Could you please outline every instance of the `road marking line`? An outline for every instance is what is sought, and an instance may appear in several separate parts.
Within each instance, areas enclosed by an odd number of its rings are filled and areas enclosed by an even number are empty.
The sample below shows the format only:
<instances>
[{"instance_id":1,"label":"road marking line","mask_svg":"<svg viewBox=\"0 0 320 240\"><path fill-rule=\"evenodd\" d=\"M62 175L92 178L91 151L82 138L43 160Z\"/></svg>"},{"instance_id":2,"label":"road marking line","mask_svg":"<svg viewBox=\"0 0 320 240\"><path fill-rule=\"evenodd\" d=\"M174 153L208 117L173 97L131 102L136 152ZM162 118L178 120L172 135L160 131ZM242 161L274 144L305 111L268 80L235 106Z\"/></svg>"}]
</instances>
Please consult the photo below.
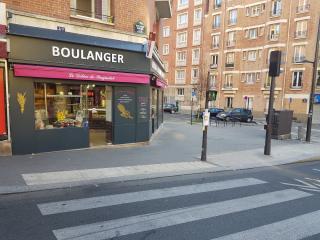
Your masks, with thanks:
<instances>
[{"instance_id":1,"label":"road marking line","mask_svg":"<svg viewBox=\"0 0 320 240\"><path fill-rule=\"evenodd\" d=\"M292 218L270 224L248 230L225 236L213 239L214 240L268 240L273 240L277 239L286 240L297 240L312 236L320 233L320 210L315 212L309 213Z\"/></svg>"},{"instance_id":2,"label":"road marking line","mask_svg":"<svg viewBox=\"0 0 320 240\"><path fill-rule=\"evenodd\" d=\"M156 164L122 167L91 169L64 171L50 172L40 173L22 174L22 176L25 181L27 185L34 185L53 184L70 182L85 181L95 180L99 179L120 177L151 174L170 173L185 171L186 172L190 171L194 171L213 168L214 166L210 164L198 161L192 162L171 163L161 164Z\"/></svg>"},{"instance_id":3,"label":"road marking line","mask_svg":"<svg viewBox=\"0 0 320 240\"><path fill-rule=\"evenodd\" d=\"M312 169L315 171L319 171L320 173L320 170L318 169Z\"/></svg>"},{"instance_id":4,"label":"road marking line","mask_svg":"<svg viewBox=\"0 0 320 240\"><path fill-rule=\"evenodd\" d=\"M131 203L144 201L178 196L195 194L200 193L206 192L223 190L249 186L268 183L258 179L252 178L246 178L242 179L236 179L224 181L210 183L198 184L183 186L160 189L135 192L104 196L64 201L40 204L37 205L43 215L47 215L91 209Z\"/></svg>"},{"instance_id":5,"label":"road marking line","mask_svg":"<svg viewBox=\"0 0 320 240\"><path fill-rule=\"evenodd\" d=\"M199 220L211 218L228 214L276 204L312 196L311 194L293 189L284 190L260 194L242 198L235 199L208 204L159 212L136 216L113 220L78 226L55 230L52 231L58 240L64 240L68 239L79 240L103 240L151 230L167 227Z\"/></svg>"}]
</instances>

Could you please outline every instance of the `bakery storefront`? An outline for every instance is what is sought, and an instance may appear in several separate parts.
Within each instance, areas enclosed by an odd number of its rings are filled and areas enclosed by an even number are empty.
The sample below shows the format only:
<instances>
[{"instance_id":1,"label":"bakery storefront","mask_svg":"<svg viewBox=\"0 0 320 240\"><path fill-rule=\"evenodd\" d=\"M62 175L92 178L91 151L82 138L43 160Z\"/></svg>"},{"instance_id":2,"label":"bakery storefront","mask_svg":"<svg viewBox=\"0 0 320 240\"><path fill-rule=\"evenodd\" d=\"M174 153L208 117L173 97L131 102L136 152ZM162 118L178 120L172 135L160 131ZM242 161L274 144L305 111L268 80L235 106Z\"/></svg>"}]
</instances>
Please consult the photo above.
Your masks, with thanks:
<instances>
[{"instance_id":1,"label":"bakery storefront","mask_svg":"<svg viewBox=\"0 0 320 240\"><path fill-rule=\"evenodd\" d=\"M149 141L153 131L151 110L152 92L162 93L163 85L151 87L152 75L150 71L151 61L145 57L144 47L121 42L114 44L123 48L114 48L88 45L70 42L26 36L10 33L11 50L9 57L10 68L9 79L12 149L14 154L22 154L80 148L109 144L122 144ZM161 122L157 120L157 127L163 122L160 116ZM157 100L158 106L162 104Z\"/></svg>"}]
</instances>

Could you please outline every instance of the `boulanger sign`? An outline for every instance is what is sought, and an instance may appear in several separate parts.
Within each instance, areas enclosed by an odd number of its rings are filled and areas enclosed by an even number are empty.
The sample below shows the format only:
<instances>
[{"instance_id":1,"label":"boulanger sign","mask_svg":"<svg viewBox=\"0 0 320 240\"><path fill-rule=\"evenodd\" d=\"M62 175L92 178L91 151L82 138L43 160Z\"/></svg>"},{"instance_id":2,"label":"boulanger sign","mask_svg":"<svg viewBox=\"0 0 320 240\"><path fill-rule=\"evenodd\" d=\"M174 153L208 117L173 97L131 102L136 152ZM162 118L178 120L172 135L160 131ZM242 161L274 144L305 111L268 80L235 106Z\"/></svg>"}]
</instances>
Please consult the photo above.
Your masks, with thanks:
<instances>
[{"instance_id":1,"label":"boulanger sign","mask_svg":"<svg viewBox=\"0 0 320 240\"><path fill-rule=\"evenodd\" d=\"M92 46L48 40L18 36L10 36L11 47L11 51L9 55L9 60L15 63L38 64L50 66L67 67L116 71L121 71L139 73L149 73L150 69L150 65L143 52L135 52L109 48Z\"/></svg>"}]
</instances>

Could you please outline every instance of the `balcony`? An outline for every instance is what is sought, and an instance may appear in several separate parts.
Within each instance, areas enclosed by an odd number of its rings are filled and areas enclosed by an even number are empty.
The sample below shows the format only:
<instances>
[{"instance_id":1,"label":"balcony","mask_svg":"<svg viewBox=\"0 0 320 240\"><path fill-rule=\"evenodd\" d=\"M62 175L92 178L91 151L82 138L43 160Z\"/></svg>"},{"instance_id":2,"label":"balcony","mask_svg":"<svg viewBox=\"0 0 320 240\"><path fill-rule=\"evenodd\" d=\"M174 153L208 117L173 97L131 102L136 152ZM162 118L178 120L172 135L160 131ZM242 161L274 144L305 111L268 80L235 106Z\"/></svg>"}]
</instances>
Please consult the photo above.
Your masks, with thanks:
<instances>
[{"instance_id":1,"label":"balcony","mask_svg":"<svg viewBox=\"0 0 320 240\"><path fill-rule=\"evenodd\" d=\"M214 63L215 64L210 64L210 69L217 69L218 68L218 64Z\"/></svg>"},{"instance_id":2,"label":"balcony","mask_svg":"<svg viewBox=\"0 0 320 240\"><path fill-rule=\"evenodd\" d=\"M176 66L186 66L186 59L182 60L176 60Z\"/></svg>"},{"instance_id":3,"label":"balcony","mask_svg":"<svg viewBox=\"0 0 320 240\"><path fill-rule=\"evenodd\" d=\"M192 65L198 65L200 63L200 59L198 58L192 58Z\"/></svg>"},{"instance_id":4,"label":"balcony","mask_svg":"<svg viewBox=\"0 0 320 240\"><path fill-rule=\"evenodd\" d=\"M297 38L306 38L307 36L307 31L306 30L304 31L296 31L294 35L296 39Z\"/></svg>"},{"instance_id":5,"label":"balcony","mask_svg":"<svg viewBox=\"0 0 320 240\"><path fill-rule=\"evenodd\" d=\"M303 63L303 60L304 62L306 58L305 57L305 56L294 56L293 59L293 63Z\"/></svg>"},{"instance_id":6,"label":"balcony","mask_svg":"<svg viewBox=\"0 0 320 240\"><path fill-rule=\"evenodd\" d=\"M71 14L71 16L77 18L90 21L95 21L107 23L112 24L114 24L114 16L110 16L94 12L83 10L75 8L70 8Z\"/></svg>"},{"instance_id":7,"label":"balcony","mask_svg":"<svg viewBox=\"0 0 320 240\"><path fill-rule=\"evenodd\" d=\"M225 66L227 68L234 68L234 63L226 63Z\"/></svg>"},{"instance_id":8,"label":"balcony","mask_svg":"<svg viewBox=\"0 0 320 240\"><path fill-rule=\"evenodd\" d=\"M187 47L187 42L177 42L176 44L176 48L182 48Z\"/></svg>"},{"instance_id":9,"label":"balcony","mask_svg":"<svg viewBox=\"0 0 320 240\"><path fill-rule=\"evenodd\" d=\"M273 17L277 17L281 16L282 10L280 9L274 9L270 12L270 16Z\"/></svg>"},{"instance_id":10,"label":"balcony","mask_svg":"<svg viewBox=\"0 0 320 240\"><path fill-rule=\"evenodd\" d=\"M175 83L178 84L185 84L185 78L176 78L176 79Z\"/></svg>"},{"instance_id":11,"label":"balcony","mask_svg":"<svg viewBox=\"0 0 320 240\"><path fill-rule=\"evenodd\" d=\"M159 18L170 18L172 17L172 13L171 2L170 0L155 0L156 7L158 14Z\"/></svg>"},{"instance_id":12,"label":"balcony","mask_svg":"<svg viewBox=\"0 0 320 240\"><path fill-rule=\"evenodd\" d=\"M296 8L296 13L301 13L308 12L310 9L310 4L307 4L299 6Z\"/></svg>"},{"instance_id":13,"label":"balcony","mask_svg":"<svg viewBox=\"0 0 320 240\"><path fill-rule=\"evenodd\" d=\"M278 41L280 37L280 35L278 34L269 34L268 37L269 41Z\"/></svg>"},{"instance_id":14,"label":"balcony","mask_svg":"<svg viewBox=\"0 0 320 240\"><path fill-rule=\"evenodd\" d=\"M211 46L212 49L216 49L219 48L219 43L213 43Z\"/></svg>"},{"instance_id":15,"label":"balcony","mask_svg":"<svg viewBox=\"0 0 320 240\"><path fill-rule=\"evenodd\" d=\"M220 28L220 23L213 23L212 28L212 29L216 29Z\"/></svg>"},{"instance_id":16,"label":"balcony","mask_svg":"<svg viewBox=\"0 0 320 240\"><path fill-rule=\"evenodd\" d=\"M229 40L226 42L226 46L229 47L234 47L236 45L236 41L234 40Z\"/></svg>"},{"instance_id":17,"label":"balcony","mask_svg":"<svg viewBox=\"0 0 320 240\"><path fill-rule=\"evenodd\" d=\"M227 83L229 84L224 84L223 87L225 89L233 89L233 84L231 83Z\"/></svg>"}]
</instances>

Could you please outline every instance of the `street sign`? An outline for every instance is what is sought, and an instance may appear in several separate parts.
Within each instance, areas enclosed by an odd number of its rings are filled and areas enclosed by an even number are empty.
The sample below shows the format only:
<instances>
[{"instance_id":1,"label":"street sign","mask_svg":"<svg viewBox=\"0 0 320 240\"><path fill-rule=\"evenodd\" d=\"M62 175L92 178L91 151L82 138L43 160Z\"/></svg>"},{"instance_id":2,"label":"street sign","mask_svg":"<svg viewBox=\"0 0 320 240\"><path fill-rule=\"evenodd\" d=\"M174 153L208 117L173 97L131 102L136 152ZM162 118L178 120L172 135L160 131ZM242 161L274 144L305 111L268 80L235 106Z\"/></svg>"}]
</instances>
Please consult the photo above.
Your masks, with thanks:
<instances>
[{"instance_id":1,"label":"street sign","mask_svg":"<svg viewBox=\"0 0 320 240\"><path fill-rule=\"evenodd\" d=\"M205 112L203 114L203 126L209 126L210 116L210 112L209 114L208 109L205 109Z\"/></svg>"}]
</instances>

